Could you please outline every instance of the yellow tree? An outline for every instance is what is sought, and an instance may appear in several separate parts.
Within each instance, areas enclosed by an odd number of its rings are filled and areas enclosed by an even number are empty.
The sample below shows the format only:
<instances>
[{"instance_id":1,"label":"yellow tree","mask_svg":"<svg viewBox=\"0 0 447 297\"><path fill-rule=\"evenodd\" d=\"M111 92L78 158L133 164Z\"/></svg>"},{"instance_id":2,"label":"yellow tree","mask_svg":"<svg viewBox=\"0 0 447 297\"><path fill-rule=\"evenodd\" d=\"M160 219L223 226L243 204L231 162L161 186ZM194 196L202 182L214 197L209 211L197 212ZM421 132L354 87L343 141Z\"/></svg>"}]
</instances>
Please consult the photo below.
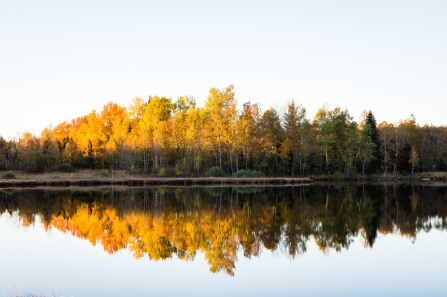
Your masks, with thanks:
<instances>
[{"instance_id":1,"label":"yellow tree","mask_svg":"<svg viewBox=\"0 0 447 297\"><path fill-rule=\"evenodd\" d=\"M145 110L138 124L138 139L143 149L143 169L145 173L149 173L149 167L151 152L153 153L154 164L157 168L160 166L162 157L162 147L160 147L160 137L162 137L163 133L157 135L157 140L154 144L154 134L160 123L166 121L170 118L173 107L169 98L156 96L149 99L149 102L146 106Z\"/></svg>"},{"instance_id":2,"label":"yellow tree","mask_svg":"<svg viewBox=\"0 0 447 297\"><path fill-rule=\"evenodd\" d=\"M104 107L101 113L101 120L103 124L103 132L106 139L105 148L107 155L111 157L111 161L113 168L120 168L122 169L121 165L123 162L123 157L124 144L126 140L127 135L129 131L129 125L130 121L127 113L125 108L115 103L109 102Z\"/></svg>"},{"instance_id":3,"label":"yellow tree","mask_svg":"<svg viewBox=\"0 0 447 297\"><path fill-rule=\"evenodd\" d=\"M92 156L96 159L104 153L105 145L107 141L107 137L104 133L103 127L103 123L101 119L96 112L97 111L92 111L88 116L84 118L82 123L79 129L79 134L76 136L83 150L85 155Z\"/></svg>"},{"instance_id":4,"label":"yellow tree","mask_svg":"<svg viewBox=\"0 0 447 297\"><path fill-rule=\"evenodd\" d=\"M243 104L243 110L238 120L236 129L238 135L237 139L238 145L241 149L243 155L245 159L245 169L248 169L249 159L252 160L254 152L258 150L259 144L259 131L260 113L260 109L258 104L251 104L248 102ZM238 164L236 161L236 171L238 168ZM249 165L252 167L252 164Z\"/></svg>"},{"instance_id":5,"label":"yellow tree","mask_svg":"<svg viewBox=\"0 0 447 297\"><path fill-rule=\"evenodd\" d=\"M412 146L410 157L409 163L411 164L412 168L412 174L414 173L414 169L419 165L419 158L415 148L413 147Z\"/></svg>"},{"instance_id":6,"label":"yellow tree","mask_svg":"<svg viewBox=\"0 0 447 297\"><path fill-rule=\"evenodd\" d=\"M215 88L212 88L209 92L207 100L205 104L205 109L209 116L209 124L208 126L210 138L215 150L219 166L222 168L222 160L224 151L226 147L232 144L231 142L234 134L232 123L235 123L235 119L237 115L236 104L234 96L233 85L231 85L222 91Z\"/></svg>"},{"instance_id":7,"label":"yellow tree","mask_svg":"<svg viewBox=\"0 0 447 297\"><path fill-rule=\"evenodd\" d=\"M69 135L72 128L70 124L66 122L63 122L50 131L52 140L56 142L59 150L59 154L60 160L63 164L65 164L66 158L65 154L65 150L70 139Z\"/></svg>"},{"instance_id":8,"label":"yellow tree","mask_svg":"<svg viewBox=\"0 0 447 297\"><path fill-rule=\"evenodd\" d=\"M189 155L193 158L190 160L193 171L196 175L200 174L200 170L202 165L203 153L204 151L208 151L211 146L210 138L210 131L207 127L207 112L202 108L192 108L188 111L185 125L187 130L186 131L185 137L188 147Z\"/></svg>"},{"instance_id":9,"label":"yellow tree","mask_svg":"<svg viewBox=\"0 0 447 297\"><path fill-rule=\"evenodd\" d=\"M177 101L173 104L175 115L169 119L170 136L169 143L172 149L175 160L175 170L177 175L184 173L189 173L193 158L193 152L192 148L194 144L188 136L188 131L194 116L194 112L196 108L196 105L194 97L188 96L184 96L177 99Z\"/></svg>"}]
</instances>

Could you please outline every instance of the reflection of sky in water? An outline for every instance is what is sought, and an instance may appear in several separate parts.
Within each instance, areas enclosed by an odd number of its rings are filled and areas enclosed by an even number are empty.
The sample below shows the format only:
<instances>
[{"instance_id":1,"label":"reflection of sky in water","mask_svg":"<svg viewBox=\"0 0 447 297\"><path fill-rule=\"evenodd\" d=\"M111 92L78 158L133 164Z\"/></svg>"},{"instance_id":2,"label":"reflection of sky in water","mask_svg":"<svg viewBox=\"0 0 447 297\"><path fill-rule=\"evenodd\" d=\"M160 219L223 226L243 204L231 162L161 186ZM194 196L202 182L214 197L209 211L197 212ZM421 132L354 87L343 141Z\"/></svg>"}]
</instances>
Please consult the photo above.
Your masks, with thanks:
<instances>
[{"instance_id":1,"label":"reflection of sky in water","mask_svg":"<svg viewBox=\"0 0 447 297\"><path fill-rule=\"evenodd\" d=\"M49 295L58 292L64 295L87 296L273 296L446 296L445 278L447 233L436 230L418 233L416 241L412 244L412 239L393 234L379 235L373 248L364 249L362 237L357 237L347 250L343 249L340 253L330 249L327 255L320 251L313 240L308 242L307 252L292 259L280 250L271 252L264 249L259 257L246 258L239 252L234 278L222 273L212 274L202 254L198 253L194 261L183 261L175 258L164 261L149 261L147 256L137 260L126 250L110 255L104 252L100 244L94 247L86 240L80 239L53 229L47 233L38 219L33 226L23 228L17 216L2 214L0 218L0 277L1 281L0 295L21 289L23 293L40 291Z\"/></svg>"}]
</instances>

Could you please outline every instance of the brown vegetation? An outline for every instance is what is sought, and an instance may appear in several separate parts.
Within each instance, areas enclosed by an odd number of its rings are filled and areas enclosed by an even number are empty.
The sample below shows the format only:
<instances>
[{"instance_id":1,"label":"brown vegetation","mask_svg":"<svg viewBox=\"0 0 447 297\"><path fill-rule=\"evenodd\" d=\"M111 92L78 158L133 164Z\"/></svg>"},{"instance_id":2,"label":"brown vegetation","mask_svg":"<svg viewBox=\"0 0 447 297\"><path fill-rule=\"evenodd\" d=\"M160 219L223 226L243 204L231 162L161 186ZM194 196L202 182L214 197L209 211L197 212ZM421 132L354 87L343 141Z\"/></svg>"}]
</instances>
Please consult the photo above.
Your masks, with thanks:
<instances>
[{"instance_id":1,"label":"brown vegetation","mask_svg":"<svg viewBox=\"0 0 447 297\"><path fill-rule=\"evenodd\" d=\"M83 171L78 173L48 174L34 174L30 175L21 173L17 173L17 178L12 180L8 179L0 179L0 188L11 187L25 187L48 186L84 186L107 185L149 186L156 185L181 186L216 185L288 185L309 183L312 181L307 178L287 177L265 178L246 178L224 177L219 178L211 177L166 177L162 178L156 177L144 177L132 176L124 172L119 171L105 176L102 171Z\"/></svg>"}]
</instances>

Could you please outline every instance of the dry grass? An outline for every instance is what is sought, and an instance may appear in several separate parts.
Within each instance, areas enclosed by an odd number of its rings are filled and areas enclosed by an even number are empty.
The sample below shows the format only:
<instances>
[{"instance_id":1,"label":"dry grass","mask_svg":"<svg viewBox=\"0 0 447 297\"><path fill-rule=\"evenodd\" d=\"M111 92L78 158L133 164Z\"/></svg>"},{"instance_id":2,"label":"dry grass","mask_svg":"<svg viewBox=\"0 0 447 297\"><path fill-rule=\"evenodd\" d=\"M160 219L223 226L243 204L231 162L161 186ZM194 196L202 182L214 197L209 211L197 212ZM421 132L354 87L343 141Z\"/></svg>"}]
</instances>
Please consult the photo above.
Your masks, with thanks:
<instances>
[{"instance_id":1,"label":"dry grass","mask_svg":"<svg viewBox=\"0 0 447 297\"><path fill-rule=\"evenodd\" d=\"M57 180L70 180L93 179L101 179L105 178L110 179L128 179L139 178L139 176L131 175L124 171L93 170L80 170L70 173L59 172L43 173L31 174L18 171L14 171L15 178L22 180L50 180L48 179Z\"/></svg>"},{"instance_id":2,"label":"dry grass","mask_svg":"<svg viewBox=\"0 0 447 297\"><path fill-rule=\"evenodd\" d=\"M113 180L117 181L122 180L128 180L126 181L145 179L160 179L160 177L136 175L131 175L124 171L94 170L79 170L71 173L57 172L48 173L30 174L17 171L13 172L16 181L25 181L32 180L43 181L52 180L56 181L97 180ZM392 173L386 174L377 174L361 175L359 174L345 177L348 180L360 181L365 180L399 180L403 179L414 180L422 180L427 179L441 181L447 181L447 172L428 172L424 173L407 174L405 175ZM309 177L314 180L327 181L334 180L334 177L330 175L313 175ZM210 179L205 177L190 178L162 177L161 179L165 180L172 179L173 181L194 179L200 182L204 179ZM229 183L235 178L229 177L227 178L222 178L220 181L224 183ZM7 171L0 172L0 177ZM287 177L277 178L280 179L287 179Z\"/></svg>"},{"instance_id":3,"label":"dry grass","mask_svg":"<svg viewBox=\"0 0 447 297\"><path fill-rule=\"evenodd\" d=\"M392 172L387 174L369 174L361 175L363 174L343 175L344 174L338 175L335 174L331 175L311 175L310 178L317 181L337 181L335 180L344 181L406 181L404 180L413 181L421 181L425 180L438 181L447 181L447 172L430 172L420 173L420 172L412 174L410 173L404 174L398 173L396 174Z\"/></svg>"},{"instance_id":4,"label":"dry grass","mask_svg":"<svg viewBox=\"0 0 447 297\"><path fill-rule=\"evenodd\" d=\"M411 173L405 174L399 174L389 173L385 175L386 174L377 174L373 175L374 178L379 179L385 179L389 180L396 179L401 179L420 180L426 178L430 179L431 180L447 180L447 172L427 172L423 173L420 172L412 174Z\"/></svg>"},{"instance_id":5,"label":"dry grass","mask_svg":"<svg viewBox=\"0 0 447 297\"><path fill-rule=\"evenodd\" d=\"M98 176L98 171L84 171L81 172L61 174L56 176L53 174L41 174L37 175L29 174L19 174L16 179L10 180L0 179L0 188L23 187L49 186L53 187L64 186L98 186L113 185L142 186L159 186L163 185L170 186L224 185L287 185L311 183L311 180L307 178L292 178L288 177L266 178L242 178L228 177L220 178L198 177L140 177L123 174L112 174L104 176L102 171Z\"/></svg>"},{"instance_id":6,"label":"dry grass","mask_svg":"<svg viewBox=\"0 0 447 297\"><path fill-rule=\"evenodd\" d=\"M447 172L428 172L424 173L416 173L415 176L422 177L427 177L441 179L447 179Z\"/></svg>"}]
</instances>

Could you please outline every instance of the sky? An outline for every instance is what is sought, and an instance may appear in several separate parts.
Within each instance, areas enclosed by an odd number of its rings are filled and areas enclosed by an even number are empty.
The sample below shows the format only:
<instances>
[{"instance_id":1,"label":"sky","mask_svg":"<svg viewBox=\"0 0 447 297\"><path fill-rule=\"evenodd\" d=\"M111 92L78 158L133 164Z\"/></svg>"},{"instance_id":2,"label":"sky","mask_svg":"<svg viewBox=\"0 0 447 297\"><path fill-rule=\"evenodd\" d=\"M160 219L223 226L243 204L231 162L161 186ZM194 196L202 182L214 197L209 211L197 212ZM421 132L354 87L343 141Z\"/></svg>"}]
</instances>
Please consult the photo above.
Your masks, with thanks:
<instances>
[{"instance_id":1,"label":"sky","mask_svg":"<svg viewBox=\"0 0 447 297\"><path fill-rule=\"evenodd\" d=\"M194 96L199 106L203 106L211 87L222 89L231 84L235 87L236 99L240 105L245 102L259 103L263 110L273 107L281 110L292 99L306 108L310 120L322 105L347 109L357 122L363 110L372 110L378 122L395 122L415 115L418 124L446 125L447 93L447 0L414 1L410 0L340 1L329 0L295 1L195 1L134 1L59 1L0 1L0 135L8 139L16 138L26 131L39 135L42 129L101 109L105 103L112 101L127 106L136 96L144 99L155 95L175 98L186 95Z\"/></svg>"}]
</instances>

